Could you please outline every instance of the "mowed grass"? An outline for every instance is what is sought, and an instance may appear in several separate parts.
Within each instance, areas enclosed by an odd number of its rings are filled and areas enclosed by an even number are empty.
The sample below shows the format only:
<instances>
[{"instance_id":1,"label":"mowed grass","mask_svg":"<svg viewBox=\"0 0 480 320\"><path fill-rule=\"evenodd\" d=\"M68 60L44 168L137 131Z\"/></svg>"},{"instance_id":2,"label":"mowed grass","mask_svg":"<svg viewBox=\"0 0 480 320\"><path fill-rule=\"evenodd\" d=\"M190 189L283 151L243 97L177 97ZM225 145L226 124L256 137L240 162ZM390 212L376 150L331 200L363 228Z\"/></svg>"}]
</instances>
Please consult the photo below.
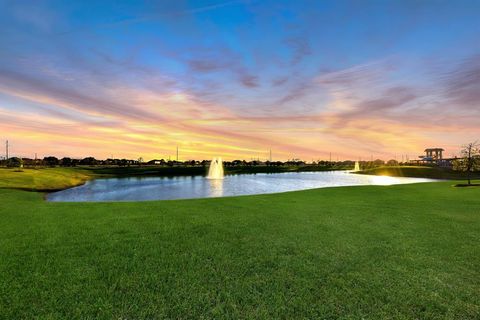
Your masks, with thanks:
<instances>
[{"instance_id":1,"label":"mowed grass","mask_svg":"<svg viewBox=\"0 0 480 320\"><path fill-rule=\"evenodd\" d=\"M80 185L95 177L90 171L78 168L41 168L37 169L29 168L12 168L8 169L4 168L0 168L0 189L5 188L9 188L26 190L47 191L51 191L60 190Z\"/></svg>"},{"instance_id":2,"label":"mowed grass","mask_svg":"<svg viewBox=\"0 0 480 320\"><path fill-rule=\"evenodd\" d=\"M0 317L4 319L162 319L277 318L286 319L478 319L480 315L480 190L476 188L453 188L451 182L407 185L335 188L267 195L212 199L123 203L50 203L42 201L42 193L0 189Z\"/></svg>"}]
</instances>

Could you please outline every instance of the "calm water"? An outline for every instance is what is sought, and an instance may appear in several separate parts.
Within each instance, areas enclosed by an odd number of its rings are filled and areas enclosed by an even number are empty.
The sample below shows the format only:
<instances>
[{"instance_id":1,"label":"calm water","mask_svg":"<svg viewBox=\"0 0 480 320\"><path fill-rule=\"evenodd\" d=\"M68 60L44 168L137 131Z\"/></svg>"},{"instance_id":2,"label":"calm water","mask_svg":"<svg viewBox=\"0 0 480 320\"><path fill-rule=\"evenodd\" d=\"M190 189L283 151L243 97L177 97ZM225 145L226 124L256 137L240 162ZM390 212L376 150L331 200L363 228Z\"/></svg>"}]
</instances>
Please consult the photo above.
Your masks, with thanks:
<instances>
[{"instance_id":1,"label":"calm water","mask_svg":"<svg viewBox=\"0 0 480 320\"><path fill-rule=\"evenodd\" d=\"M235 175L225 176L224 180L209 180L204 177L138 177L99 179L90 181L81 186L49 194L46 198L50 201L135 201L217 197L243 195L274 193L289 191L339 186L374 185L388 185L408 183L426 182L435 181L429 179L386 177L354 174L342 171L333 171L331 172L314 172Z\"/></svg>"}]
</instances>

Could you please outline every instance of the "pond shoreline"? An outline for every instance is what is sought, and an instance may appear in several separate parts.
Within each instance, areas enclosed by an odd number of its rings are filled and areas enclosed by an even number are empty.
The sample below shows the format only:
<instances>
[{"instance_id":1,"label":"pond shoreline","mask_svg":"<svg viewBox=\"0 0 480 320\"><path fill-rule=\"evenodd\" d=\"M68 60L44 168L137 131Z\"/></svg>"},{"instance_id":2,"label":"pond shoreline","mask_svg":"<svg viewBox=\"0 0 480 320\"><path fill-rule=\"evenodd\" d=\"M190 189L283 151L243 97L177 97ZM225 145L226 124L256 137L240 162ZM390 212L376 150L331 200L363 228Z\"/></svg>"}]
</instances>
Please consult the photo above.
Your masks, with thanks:
<instances>
[{"instance_id":1,"label":"pond shoreline","mask_svg":"<svg viewBox=\"0 0 480 320\"><path fill-rule=\"evenodd\" d=\"M34 192L54 192L64 190L82 185L91 180L101 178L144 177L194 176L206 176L209 167L197 166L193 167L181 166L135 166L125 167L97 166L93 167L89 166L78 166L76 167L42 167L32 168L28 167L20 169L16 168L0 168L0 189L13 189ZM267 173L333 171L344 170L350 168L338 167L331 167L306 165L307 166L249 166L225 167L225 175Z\"/></svg>"},{"instance_id":2,"label":"pond shoreline","mask_svg":"<svg viewBox=\"0 0 480 320\"><path fill-rule=\"evenodd\" d=\"M0 189L15 189L25 191L50 193L80 186L91 180L101 178L144 177L200 176L205 176L209 168L203 167L166 167L162 166L116 167L90 167L80 166L78 167L34 168L25 168L18 170L0 168ZM464 180L466 176L450 169L430 167L379 167L356 172L354 174L400 177L410 177L449 180ZM317 166L308 165L304 166L251 166L225 167L225 175L267 173L308 172L346 171L352 168ZM480 173L471 176L474 181L480 179Z\"/></svg>"},{"instance_id":3,"label":"pond shoreline","mask_svg":"<svg viewBox=\"0 0 480 320\"><path fill-rule=\"evenodd\" d=\"M375 176L351 174L351 171L325 171L321 172L293 172L242 174L234 174L227 176L223 179L208 179L203 176L168 176L158 177L146 176L112 177L96 179L76 188L47 194L45 200L53 202L100 202L165 200L211 198L279 193L321 188L361 186L371 185L388 186L392 185L428 182L434 182L435 180L430 179L399 177Z\"/></svg>"}]
</instances>

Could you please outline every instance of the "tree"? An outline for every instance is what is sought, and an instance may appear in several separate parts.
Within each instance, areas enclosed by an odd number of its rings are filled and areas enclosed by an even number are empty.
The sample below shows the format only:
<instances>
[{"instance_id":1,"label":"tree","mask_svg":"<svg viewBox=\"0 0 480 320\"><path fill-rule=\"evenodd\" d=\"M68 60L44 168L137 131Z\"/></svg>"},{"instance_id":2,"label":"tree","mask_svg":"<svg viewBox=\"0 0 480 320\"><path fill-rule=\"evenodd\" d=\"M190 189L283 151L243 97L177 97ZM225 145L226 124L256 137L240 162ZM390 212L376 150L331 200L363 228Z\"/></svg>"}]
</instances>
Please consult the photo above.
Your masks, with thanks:
<instances>
[{"instance_id":1,"label":"tree","mask_svg":"<svg viewBox=\"0 0 480 320\"><path fill-rule=\"evenodd\" d=\"M398 162L399 161L392 159L388 161L387 164L389 166L398 166Z\"/></svg>"},{"instance_id":2,"label":"tree","mask_svg":"<svg viewBox=\"0 0 480 320\"><path fill-rule=\"evenodd\" d=\"M462 148L461 153L462 157L454 161L453 166L454 164L454 170L466 172L468 183L470 186L471 182L471 173L477 170L480 170L480 150L479 145L477 141L466 144Z\"/></svg>"},{"instance_id":3,"label":"tree","mask_svg":"<svg viewBox=\"0 0 480 320\"><path fill-rule=\"evenodd\" d=\"M7 167L21 167L23 166L23 162L21 158L16 157L12 157L7 160L6 161Z\"/></svg>"},{"instance_id":4,"label":"tree","mask_svg":"<svg viewBox=\"0 0 480 320\"><path fill-rule=\"evenodd\" d=\"M97 164L97 160L93 157L87 157L85 158L81 160L80 159L80 164L83 165L88 165L92 166Z\"/></svg>"},{"instance_id":5,"label":"tree","mask_svg":"<svg viewBox=\"0 0 480 320\"><path fill-rule=\"evenodd\" d=\"M59 159L53 156L47 156L49 157L44 157L43 160L44 164L48 166L53 167L57 166L59 163Z\"/></svg>"},{"instance_id":6,"label":"tree","mask_svg":"<svg viewBox=\"0 0 480 320\"><path fill-rule=\"evenodd\" d=\"M65 157L61 159L61 165L67 167L73 166L72 165L72 159L68 157Z\"/></svg>"}]
</instances>

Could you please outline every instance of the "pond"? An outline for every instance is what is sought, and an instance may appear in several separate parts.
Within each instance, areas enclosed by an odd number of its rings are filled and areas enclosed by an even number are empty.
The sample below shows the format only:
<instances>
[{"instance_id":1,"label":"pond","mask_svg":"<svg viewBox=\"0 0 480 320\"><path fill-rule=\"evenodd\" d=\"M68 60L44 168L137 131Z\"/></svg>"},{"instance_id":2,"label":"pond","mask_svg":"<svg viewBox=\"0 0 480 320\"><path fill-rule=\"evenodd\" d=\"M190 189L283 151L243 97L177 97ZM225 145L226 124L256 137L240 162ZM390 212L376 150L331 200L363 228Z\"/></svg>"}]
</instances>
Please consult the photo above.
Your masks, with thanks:
<instances>
[{"instance_id":1,"label":"pond","mask_svg":"<svg viewBox=\"0 0 480 320\"><path fill-rule=\"evenodd\" d=\"M380 176L355 174L344 171L330 171L328 172L308 172L228 175L222 180L210 180L201 176L151 177L137 177L98 179L89 181L85 185L48 194L47 201L70 202L101 201L130 201L163 200L218 197L274 193L327 187L373 185L388 185L436 181L430 179Z\"/></svg>"}]
</instances>

